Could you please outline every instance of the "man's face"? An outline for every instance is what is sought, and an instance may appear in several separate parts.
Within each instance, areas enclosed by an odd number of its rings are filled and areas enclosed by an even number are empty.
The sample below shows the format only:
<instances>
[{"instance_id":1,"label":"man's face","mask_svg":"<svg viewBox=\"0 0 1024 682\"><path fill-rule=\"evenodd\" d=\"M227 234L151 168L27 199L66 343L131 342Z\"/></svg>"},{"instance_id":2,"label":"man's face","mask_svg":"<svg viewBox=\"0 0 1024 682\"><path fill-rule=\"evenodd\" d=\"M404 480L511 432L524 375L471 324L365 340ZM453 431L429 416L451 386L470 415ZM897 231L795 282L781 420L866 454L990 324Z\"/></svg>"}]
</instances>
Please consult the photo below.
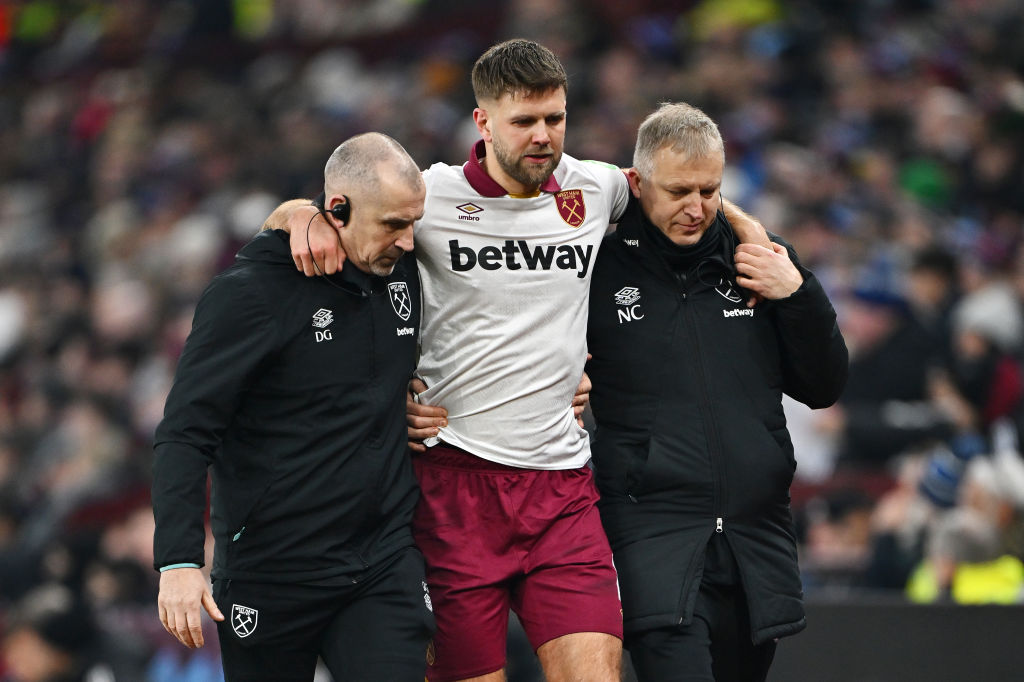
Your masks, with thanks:
<instances>
[{"instance_id":1,"label":"man's face","mask_svg":"<svg viewBox=\"0 0 1024 682\"><path fill-rule=\"evenodd\" d=\"M724 158L718 154L707 157L689 159L668 147L663 147L654 154L653 170L649 178L641 177L634 168L629 171L630 186L635 196L639 198L643 210L648 219L674 243L681 246L697 244L713 221L720 204L720 188L724 167Z\"/></svg>"},{"instance_id":2,"label":"man's face","mask_svg":"<svg viewBox=\"0 0 1024 682\"><path fill-rule=\"evenodd\" d=\"M347 261L365 272L384 277L390 275L401 256L413 249L413 224L422 217L424 209L425 189L423 183L411 184L396 173L388 169L382 169L380 175L380 187L378 193L361 192L351 197L354 205L349 223L340 229L342 245L347 255Z\"/></svg>"},{"instance_id":3,"label":"man's face","mask_svg":"<svg viewBox=\"0 0 1024 682\"><path fill-rule=\"evenodd\" d=\"M559 87L540 93L510 95L506 93L497 100L482 103L474 112L474 119L488 149L485 165L488 174L511 194L531 193L548 179L560 161L564 142L566 113L566 98L564 89Z\"/></svg>"}]
</instances>

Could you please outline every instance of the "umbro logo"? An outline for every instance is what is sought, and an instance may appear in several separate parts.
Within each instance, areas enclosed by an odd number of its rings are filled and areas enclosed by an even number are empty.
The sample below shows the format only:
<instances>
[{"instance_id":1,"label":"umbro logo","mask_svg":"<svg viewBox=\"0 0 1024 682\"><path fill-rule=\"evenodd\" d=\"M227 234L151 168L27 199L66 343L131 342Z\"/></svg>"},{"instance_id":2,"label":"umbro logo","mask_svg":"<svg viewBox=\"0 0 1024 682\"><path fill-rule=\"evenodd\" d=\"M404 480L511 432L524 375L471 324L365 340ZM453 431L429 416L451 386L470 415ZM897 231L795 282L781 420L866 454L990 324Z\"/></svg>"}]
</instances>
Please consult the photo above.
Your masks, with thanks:
<instances>
[{"instance_id":1,"label":"umbro logo","mask_svg":"<svg viewBox=\"0 0 1024 682\"><path fill-rule=\"evenodd\" d=\"M468 202L455 207L455 208L463 213L457 217L461 220L479 221L481 219L476 214L483 211L484 209L470 202Z\"/></svg>"},{"instance_id":2,"label":"umbro logo","mask_svg":"<svg viewBox=\"0 0 1024 682\"><path fill-rule=\"evenodd\" d=\"M644 315L639 304L637 304L641 297L638 287L626 286L614 294L615 303L621 307L616 309L619 324L643 319Z\"/></svg>"},{"instance_id":3,"label":"umbro logo","mask_svg":"<svg viewBox=\"0 0 1024 682\"><path fill-rule=\"evenodd\" d=\"M312 326L318 330L315 333L315 342L318 343L332 339L331 330L325 328L334 321L332 310L321 308L312 317Z\"/></svg>"},{"instance_id":4,"label":"umbro logo","mask_svg":"<svg viewBox=\"0 0 1024 682\"><path fill-rule=\"evenodd\" d=\"M614 295L615 303L619 305L630 305L640 299L640 296L638 288L630 286L624 287Z\"/></svg>"},{"instance_id":5,"label":"umbro logo","mask_svg":"<svg viewBox=\"0 0 1024 682\"><path fill-rule=\"evenodd\" d=\"M333 314L331 310L320 308L312 317L312 326L321 329L325 328L333 322Z\"/></svg>"}]
</instances>

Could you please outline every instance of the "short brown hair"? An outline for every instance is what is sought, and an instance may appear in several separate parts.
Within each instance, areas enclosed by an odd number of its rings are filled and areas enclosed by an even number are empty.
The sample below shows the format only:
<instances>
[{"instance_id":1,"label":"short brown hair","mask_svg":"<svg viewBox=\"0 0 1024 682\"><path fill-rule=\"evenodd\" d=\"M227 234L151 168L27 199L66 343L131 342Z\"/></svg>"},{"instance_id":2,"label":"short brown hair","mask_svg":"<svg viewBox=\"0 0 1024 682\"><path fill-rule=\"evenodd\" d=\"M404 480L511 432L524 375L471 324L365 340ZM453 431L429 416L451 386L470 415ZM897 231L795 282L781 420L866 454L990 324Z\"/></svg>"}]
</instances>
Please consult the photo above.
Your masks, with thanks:
<instances>
[{"instance_id":1,"label":"short brown hair","mask_svg":"<svg viewBox=\"0 0 1024 682\"><path fill-rule=\"evenodd\" d=\"M533 41L522 39L513 39L492 46L476 62L472 70L472 85L477 102L499 99L504 94L514 95L541 93L560 87L567 92L568 79L563 65L549 49Z\"/></svg>"}]
</instances>

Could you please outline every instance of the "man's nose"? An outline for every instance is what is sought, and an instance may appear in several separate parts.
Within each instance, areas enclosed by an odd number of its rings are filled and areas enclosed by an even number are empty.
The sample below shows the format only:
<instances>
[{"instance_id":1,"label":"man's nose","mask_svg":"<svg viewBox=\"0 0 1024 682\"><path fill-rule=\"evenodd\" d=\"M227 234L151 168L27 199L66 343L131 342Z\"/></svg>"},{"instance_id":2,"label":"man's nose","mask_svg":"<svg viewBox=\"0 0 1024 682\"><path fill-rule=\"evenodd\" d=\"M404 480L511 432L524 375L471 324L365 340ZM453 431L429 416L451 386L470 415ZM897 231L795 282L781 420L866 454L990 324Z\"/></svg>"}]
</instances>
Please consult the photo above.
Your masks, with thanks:
<instances>
[{"instance_id":1,"label":"man's nose","mask_svg":"<svg viewBox=\"0 0 1024 682\"><path fill-rule=\"evenodd\" d=\"M699 194L693 193L687 197L684 204L684 211L689 218L699 219L703 217L703 206Z\"/></svg>"},{"instance_id":2,"label":"man's nose","mask_svg":"<svg viewBox=\"0 0 1024 682\"><path fill-rule=\"evenodd\" d=\"M551 140L551 136L547 125L544 121L540 121L533 127L532 132L531 141L534 146L545 147L549 145Z\"/></svg>"},{"instance_id":3,"label":"man's nose","mask_svg":"<svg viewBox=\"0 0 1024 682\"><path fill-rule=\"evenodd\" d=\"M414 231L411 226L403 230L402 230L394 244L405 252L411 252L414 247Z\"/></svg>"}]
</instances>

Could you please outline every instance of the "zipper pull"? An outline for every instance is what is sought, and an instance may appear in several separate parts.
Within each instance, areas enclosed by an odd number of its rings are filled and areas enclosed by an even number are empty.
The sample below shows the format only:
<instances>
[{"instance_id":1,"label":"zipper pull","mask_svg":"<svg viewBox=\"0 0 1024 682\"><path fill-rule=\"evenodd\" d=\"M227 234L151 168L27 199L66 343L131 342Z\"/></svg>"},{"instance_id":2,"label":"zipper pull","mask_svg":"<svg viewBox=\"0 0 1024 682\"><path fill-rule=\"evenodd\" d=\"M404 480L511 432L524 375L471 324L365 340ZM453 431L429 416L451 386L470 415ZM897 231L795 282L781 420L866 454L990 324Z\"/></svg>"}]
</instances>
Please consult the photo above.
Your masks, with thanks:
<instances>
[{"instance_id":1,"label":"zipper pull","mask_svg":"<svg viewBox=\"0 0 1024 682\"><path fill-rule=\"evenodd\" d=\"M716 520L716 527L715 532L718 533L722 533L723 531L723 520L720 516Z\"/></svg>"}]
</instances>

